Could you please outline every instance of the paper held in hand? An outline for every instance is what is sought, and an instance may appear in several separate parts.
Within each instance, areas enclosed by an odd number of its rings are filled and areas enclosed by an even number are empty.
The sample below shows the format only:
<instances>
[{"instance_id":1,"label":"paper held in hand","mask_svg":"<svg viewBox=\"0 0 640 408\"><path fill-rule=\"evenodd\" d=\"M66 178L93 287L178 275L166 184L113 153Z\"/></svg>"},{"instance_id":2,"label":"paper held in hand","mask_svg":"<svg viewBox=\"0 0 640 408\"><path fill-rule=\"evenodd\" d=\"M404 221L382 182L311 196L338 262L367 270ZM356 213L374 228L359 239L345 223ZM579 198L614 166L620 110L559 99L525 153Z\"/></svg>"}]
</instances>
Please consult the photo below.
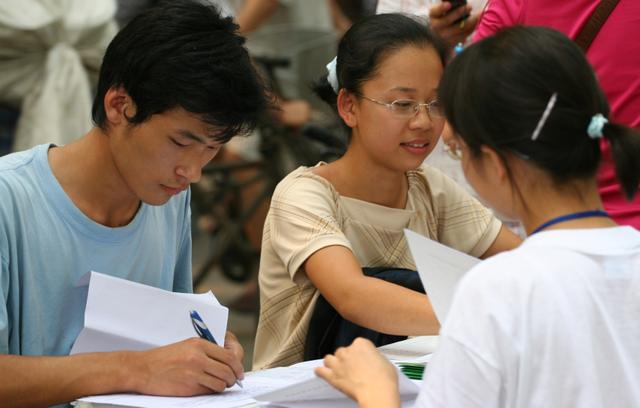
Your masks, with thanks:
<instances>
[{"instance_id":1,"label":"paper held in hand","mask_svg":"<svg viewBox=\"0 0 640 408\"><path fill-rule=\"evenodd\" d=\"M176 293L91 271L81 279L77 286L89 285L84 325L73 346L70 354L86 352L103 352L125 350L139 351L166 345L197 336L194 330L190 316L190 310L197 310L215 338L222 344L225 337L228 315L228 309L220 304L212 293L196 294Z\"/></svg>"},{"instance_id":2,"label":"paper held in hand","mask_svg":"<svg viewBox=\"0 0 640 408\"><path fill-rule=\"evenodd\" d=\"M407 229L404 229L405 235L419 275L437 317L442 326L449 311L457 284L464 274L481 261L469 255L441 244Z\"/></svg>"}]
</instances>

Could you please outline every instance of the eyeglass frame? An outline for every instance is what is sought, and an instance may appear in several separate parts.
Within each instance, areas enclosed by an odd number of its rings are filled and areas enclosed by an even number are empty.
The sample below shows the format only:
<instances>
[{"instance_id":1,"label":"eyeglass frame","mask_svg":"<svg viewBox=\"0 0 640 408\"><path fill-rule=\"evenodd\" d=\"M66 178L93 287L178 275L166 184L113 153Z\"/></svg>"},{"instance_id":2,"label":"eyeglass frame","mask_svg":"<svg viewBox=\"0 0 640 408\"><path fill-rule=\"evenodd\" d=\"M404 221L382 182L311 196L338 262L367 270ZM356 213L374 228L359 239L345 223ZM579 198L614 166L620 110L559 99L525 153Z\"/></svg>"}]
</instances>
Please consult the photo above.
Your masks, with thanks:
<instances>
[{"instance_id":1,"label":"eyeglass frame","mask_svg":"<svg viewBox=\"0 0 640 408\"><path fill-rule=\"evenodd\" d=\"M435 119L440 120L444 120L444 114L441 113L432 115L431 107L436 103L440 103L438 99L435 99L430 102L424 103L419 102L412 99L397 99L391 102L383 102L373 98L368 97L362 94L357 94L362 98L369 101L385 107L394 113L393 107L395 103L403 101L406 102L412 102L414 107L413 109L413 113L408 115L399 114L395 110L395 114L399 117L409 118L414 117L420 112L420 108L424 106L426 110L428 117L433 121L435 115Z\"/></svg>"},{"instance_id":2,"label":"eyeglass frame","mask_svg":"<svg viewBox=\"0 0 640 408\"><path fill-rule=\"evenodd\" d=\"M459 143L453 142L448 143L444 143L443 149L449 157L453 159L458 161L462 160L463 154L463 150ZM515 150L511 150L511 153L515 154L515 155L523 160L531 160L530 156L519 152Z\"/></svg>"}]
</instances>

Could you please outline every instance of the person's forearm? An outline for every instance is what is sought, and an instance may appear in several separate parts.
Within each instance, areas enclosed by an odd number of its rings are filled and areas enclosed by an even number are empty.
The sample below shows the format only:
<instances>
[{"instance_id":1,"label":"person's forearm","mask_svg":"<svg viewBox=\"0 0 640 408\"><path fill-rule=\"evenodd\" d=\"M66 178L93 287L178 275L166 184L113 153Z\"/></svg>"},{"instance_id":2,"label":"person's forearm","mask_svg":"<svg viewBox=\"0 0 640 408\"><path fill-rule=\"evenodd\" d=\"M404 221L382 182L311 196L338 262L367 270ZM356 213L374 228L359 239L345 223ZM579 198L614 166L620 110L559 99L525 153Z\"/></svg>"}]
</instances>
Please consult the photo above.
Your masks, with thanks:
<instances>
[{"instance_id":1,"label":"person's forearm","mask_svg":"<svg viewBox=\"0 0 640 408\"><path fill-rule=\"evenodd\" d=\"M421 335L438 334L439 324L426 295L380 279L365 276L358 261L350 250L340 245L323 248L310 256L305 263L304 269L308 277L332 306L347 320L376 331L396 335Z\"/></svg>"},{"instance_id":2,"label":"person's forearm","mask_svg":"<svg viewBox=\"0 0 640 408\"><path fill-rule=\"evenodd\" d=\"M329 0L328 2L330 14L333 26L338 32L342 36L350 27L352 23L344 14L335 0Z\"/></svg>"},{"instance_id":3,"label":"person's forearm","mask_svg":"<svg viewBox=\"0 0 640 408\"><path fill-rule=\"evenodd\" d=\"M264 21L266 21L275 11L278 8L279 4L278 0L246 0L237 15L236 21L240 27L240 31L244 34L250 33L260 27Z\"/></svg>"},{"instance_id":4,"label":"person's forearm","mask_svg":"<svg viewBox=\"0 0 640 408\"><path fill-rule=\"evenodd\" d=\"M358 283L351 286L352 290L333 305L345 319L364 327L384 333L396 335L430 335L437 334L440 327L431 305L426 295L380 279L369 277L363 277Z\"/></svg>"},{"instance_id":5,"label":"person's forearm","mask_svg":"<svg viewBox=\"0 0 640 408\"><path fill-rule=\"evenodd\" d=\"M73 401L83 396L119 392L132 391L136 388L132 381L136 376L126 372L127 360L131 357L131 353L123 352L121 353L94 353L60 357L37 357L6 355L0 356L0 398L3 407L37 407L48 406Z\"/></svg>"}]
</instances>

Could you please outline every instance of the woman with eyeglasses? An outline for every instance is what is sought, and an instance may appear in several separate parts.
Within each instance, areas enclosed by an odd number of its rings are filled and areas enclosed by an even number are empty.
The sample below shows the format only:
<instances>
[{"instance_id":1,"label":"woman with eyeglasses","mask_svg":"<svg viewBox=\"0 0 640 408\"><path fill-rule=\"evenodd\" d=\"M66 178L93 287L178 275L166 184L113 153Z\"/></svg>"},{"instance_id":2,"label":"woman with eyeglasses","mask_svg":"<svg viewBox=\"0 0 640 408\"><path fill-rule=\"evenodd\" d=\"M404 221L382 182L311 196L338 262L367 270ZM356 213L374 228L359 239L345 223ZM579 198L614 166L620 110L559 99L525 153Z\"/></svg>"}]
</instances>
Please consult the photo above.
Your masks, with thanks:
<instances>
[{"instance_id":1,"label":"woman with eyeglasses","mask_svg":"<svg viewBox=\"0 0 640 408\"><path fill-rule=\"evenodd\" d=\"M640 407L640 232L629 226L619 226L603 208L595 177L602 158L600 142L610 146L618 178L628 201L638 194L640 179L640 133L614 122L606 99L584 54L572 41L560 33L544 27L519 27L504 30L464 50L447 68L440 86L440 97L455 135L447 142L460 156L464 174L477 193L497 211L521 219L529 236L519 247L478 264L461 280L440 334L439 346L429 363L416 407L496 408L557 407ZM325 366L315 372L357 401L361 407L400 407L397 370L365 340L360 339L324 359Z\"/></svg>"},{"instance_id":2,"label":"woman with eyeglasses","mask_svg":"<svg viewBox=\"0 0 640 408\"><path fill-rule=\"evenodd\" d=\"M360 327L378 344L400 339L400 336L437 334L440 327L425 293L409 289L419 279L402 230L407 228L471 255L482 258L517 246L521 240L503 226L489 211L440 171L421 165L437 143L444 125L444 118L437 91L445 60L445 47L425 26L409 17L397 14L370 16L355 24L340 41L336 61L328 65L328 74L317 86L318 93L335 108L350 132L350 141L345 155L334 162L299 168L286 177L276 188L264 229L259 277L261 296L261 310L254 354L254 369L285 365L324 355L342 344L350 344L349 332L361 335ZM319 306L336 309L337 316L318 317ZM311 341L317 338L321 344L315 355L309 349L319 345ZM331 323L339 318L345 320L346 328ZM317 325L328 320L327 331Z\"/></svg>"}]
</instances>

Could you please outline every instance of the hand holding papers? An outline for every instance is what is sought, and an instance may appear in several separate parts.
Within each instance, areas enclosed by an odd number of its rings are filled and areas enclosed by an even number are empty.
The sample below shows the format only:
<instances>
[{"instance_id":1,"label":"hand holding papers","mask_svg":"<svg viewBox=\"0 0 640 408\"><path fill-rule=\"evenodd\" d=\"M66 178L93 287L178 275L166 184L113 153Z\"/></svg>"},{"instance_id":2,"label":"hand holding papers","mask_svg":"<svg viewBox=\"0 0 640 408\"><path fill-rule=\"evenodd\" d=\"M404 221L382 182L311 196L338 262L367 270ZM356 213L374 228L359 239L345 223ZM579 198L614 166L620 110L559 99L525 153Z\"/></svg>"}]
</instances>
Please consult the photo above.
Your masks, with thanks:
<instances>
[{"instance_id":1,"label":"hand holding papers","mask_svg":"<svg viewBox=\"0 0 640 408\"><path fill-rule=\"evenodd\" d=\"M217 302L211 293L198 295L174 293L140 284L92 272L90 276L88 300L85 312L85 326L76 340L71 353L96 352L135 351L124 358L119 355L107 353L100 357L121 365L131 379L124 389L150 395L197 395L223 391L243 376L241 357L241 348L232 335L225 337L228 310ZM189 312L198 308L202 324L208 323L211 338L226 339L230 343L224 348L194 337L194 330Z\"/></svg>"},{"instance_id":2,"label":"hand holding papers","mask_svg":"<svg viewBox=\"0 0 640 408\"><path fill-rule=\"evenodd\" d=\"M248 374L244 381L244 389L234 386L220 394L182 398L174 397L164 397L124 394L88 397L80 400L82 402L106 404L121 406L129 406L143 408L172 408L205 407L227 408L236 407L257 406L257 402L251 395L263 395L276 390L285 390L292 385L314 378L313 367L322 363L319 360L289 367L282 367L264 370ZM348 398L342 394L341 399L346 402Z\"/></svg>"},{"instance_id":3,"label":"hand holding papers","mask_svg":"<svg viewBox=\"0 0 640 408\"><path fill-rule=\"evenodd\" d=\"M228 309L220 304L211 292L203 294L193 294L175 293L91 271L89 278L89 289L85 315L85 325L75 342L70 353L114 351L126 350L141 351L178 342L193 337L194 333L188 311L196 309L202 313L202 317L209 325L212 334L215 338L224 339L227 325Z\"/></svg>"},{"instance_id":4,"label":"hand holding papers","mask_svg":"<svg viewBox=\"0 0 640 408\"><path fill-rule=\"evenodd\" d=\"M277 407L300 408L329 407L347 407L356 408L358 404L333 387L324 380L318 377L311 376L302 381L298 381L285 387L282 387L269 392L253 395L257 401L270 404ZM419 387L404 375L398 372L399 388L401 400L406 403L413 401L419 392ZM304 362L285 369L290 370L294 369L305 370L310 373L312 368L323 366L323 360L313 360L315 361Z\"/></svg>"}]
</instances>

